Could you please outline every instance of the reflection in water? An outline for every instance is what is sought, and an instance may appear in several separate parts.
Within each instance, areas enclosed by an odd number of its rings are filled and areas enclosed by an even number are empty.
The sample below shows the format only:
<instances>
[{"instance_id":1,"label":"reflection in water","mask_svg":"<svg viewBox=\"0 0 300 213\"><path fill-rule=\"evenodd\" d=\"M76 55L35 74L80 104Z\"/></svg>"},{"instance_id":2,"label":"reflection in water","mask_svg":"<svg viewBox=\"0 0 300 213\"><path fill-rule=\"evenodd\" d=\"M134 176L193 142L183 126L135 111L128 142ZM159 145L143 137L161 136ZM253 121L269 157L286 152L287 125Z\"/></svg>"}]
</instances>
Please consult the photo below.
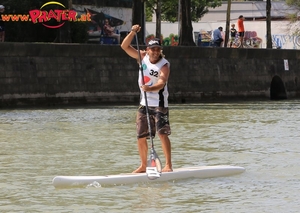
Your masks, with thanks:
<instances>
[{"instance_id":1,"label":"reflection in water","mask_svg":"<svg viewBox=\"0 0 300 213\"><path fill-rule=\"evenodd\" d=\"M299 144L300 133L299 128L300 108L299 101L285 101L283 102L247 102L181 105L170 106L171 136L173 161L174 167L229 164L246 167L246 172L237 176L209 179L193 179L163 183L149 183L115 186L95 186L78 189L56 190L51 184L52 178L57 175L105 175L131 172L139 163L135 133L135 120L136 106L118 106L85 108L0 110L0 141L1 145L0 156L1 167L0 184L1 188L0 212L199 212L297 212L300 206L296 199L300 188L299 155L300 151ZM154 142L159 156L163 156L159 140L155 137Z\"/></svg>"}]
</instances>

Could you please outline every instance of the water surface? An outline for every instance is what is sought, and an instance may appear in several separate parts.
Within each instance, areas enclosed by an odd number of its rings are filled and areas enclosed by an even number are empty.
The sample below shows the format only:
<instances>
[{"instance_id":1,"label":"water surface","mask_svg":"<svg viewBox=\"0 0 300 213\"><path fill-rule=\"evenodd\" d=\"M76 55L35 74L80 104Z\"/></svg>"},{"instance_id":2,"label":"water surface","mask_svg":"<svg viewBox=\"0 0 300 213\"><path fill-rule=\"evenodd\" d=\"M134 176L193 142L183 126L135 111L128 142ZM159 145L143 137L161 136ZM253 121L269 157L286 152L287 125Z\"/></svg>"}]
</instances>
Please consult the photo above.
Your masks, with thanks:
<instances>
[{"instance_id":1,"label":"water surface","mask_svg":"<svg viewBox=\"0 0 300 213\"><path fill-rule=\"evenodd\" d=\"M145 183L116 186L88 186L84 188L56 189L52 186L52 178L58 175L104 175L131 172L139 165L135 134L135 120L136 106L82 107L58 109L20 109L0 111L0 164L1 168L0 183L0 212L147 212L248 212L298 212L300 208L298 196L300 189L299 154L300 129L299 125L300 115L300 100L275 102L249 102L179 105L170 105L170 116L172 132L171 138L174 168L189 166L218 165L225 164L246 167L246 172L235 176L206 179L192 179L159 183ZM164 164L164 159L158 138L154 139L156 150Z\"/></svg>"}]
</instances>

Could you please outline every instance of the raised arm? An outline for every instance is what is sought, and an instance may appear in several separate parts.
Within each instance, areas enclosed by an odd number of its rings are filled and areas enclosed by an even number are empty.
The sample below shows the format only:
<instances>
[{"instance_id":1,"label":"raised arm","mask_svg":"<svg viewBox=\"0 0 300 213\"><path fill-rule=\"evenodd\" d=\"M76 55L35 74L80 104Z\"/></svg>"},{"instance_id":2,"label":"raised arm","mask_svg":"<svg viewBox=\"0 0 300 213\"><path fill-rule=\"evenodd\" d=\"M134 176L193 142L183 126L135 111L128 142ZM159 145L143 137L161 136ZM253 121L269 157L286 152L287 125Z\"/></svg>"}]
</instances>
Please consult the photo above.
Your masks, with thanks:
<instances>
[{"instance_id":1,"label":"raised arm","mask_svg":"<svg viewBox=\"0 0 300 213\"><path fill-rule=\"evenodd\" d=\"M137 60L139 60L139 57L138 52L135 48L131 46L131 43L135 36L135 34L139 32L141 28L139 25L133 25L131 30L129 34L125 37L121 45L121 48L131 57Z\"/></svg>"}]
</instances>

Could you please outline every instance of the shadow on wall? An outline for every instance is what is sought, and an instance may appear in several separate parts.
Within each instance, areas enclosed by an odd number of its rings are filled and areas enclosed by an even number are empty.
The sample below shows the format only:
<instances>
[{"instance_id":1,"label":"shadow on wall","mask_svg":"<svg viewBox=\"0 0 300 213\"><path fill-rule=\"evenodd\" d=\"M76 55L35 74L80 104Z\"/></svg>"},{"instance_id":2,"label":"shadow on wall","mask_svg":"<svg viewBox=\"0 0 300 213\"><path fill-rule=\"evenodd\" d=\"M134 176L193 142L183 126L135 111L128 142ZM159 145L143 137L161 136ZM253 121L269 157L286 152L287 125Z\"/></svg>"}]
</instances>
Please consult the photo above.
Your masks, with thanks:
<instances>
[{"instance_id":1,"label":"shadow on wall","mask_svg":"<svg viewBox=\"0 0 300 213\"><path fill-rule=\"evenodd\" d=\"M287 96L285 87L283 82L281 78L280 77L276 75L277 76L274 76L271 83L270 92L270 100L278 100L287 99Z\"/></svg>"}]
</instances>

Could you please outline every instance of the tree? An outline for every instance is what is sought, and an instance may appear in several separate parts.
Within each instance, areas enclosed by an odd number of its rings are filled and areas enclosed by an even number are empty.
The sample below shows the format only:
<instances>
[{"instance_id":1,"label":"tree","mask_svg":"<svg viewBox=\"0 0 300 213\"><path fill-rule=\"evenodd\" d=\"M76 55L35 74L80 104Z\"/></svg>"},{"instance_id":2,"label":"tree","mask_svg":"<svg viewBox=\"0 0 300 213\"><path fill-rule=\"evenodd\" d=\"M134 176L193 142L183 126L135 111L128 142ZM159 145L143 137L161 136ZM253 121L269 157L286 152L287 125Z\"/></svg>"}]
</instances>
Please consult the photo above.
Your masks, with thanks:
<instances>
[{"instance_id":1,"label":"tree","mask_svg":"<svg viewBox=\"0 0 300 213\"><path fill-rule=\"evenodd\" d=\"M161 20L166 21L174 22L179 21L179 31L181 43L179 40L179 45L195 45L192 32L193 30L192 25L192 21L197 21L202 18L204 14L208 12L208 8L213 8L221 5L221 0L184 0L186 1L178 0L163 0L163 3L164 4L160 4L161 0L148 0L146 5L147 7L146 12L147 10L147 17L150 17L154 12L156 15L156 37L160 37L161 33L161 26L160 24ZM183 16L183 10L185 14ZM178 14L178 10L180 11ZM183 28L180 26L184 26Z\"/></svg>"},{"instance_id":2,"label":"tree","mask_svg":"<svg viewBox=\"0 0 300 213\"><path fill-rule=\"evenodd\" d=\"M266 20L267 18L266 22L267 28L266 27L267 35L267 48L272 48L272 44L271 29L271 0L267 0L266 7Z\"/></svg>"},{"instance_id":3,"label":"tree","mask_svg":"<svg viewBox=\"0 0 300 213\"><path fill-rule=\"evenodd\" d=\"M289 14L289 19L291 23L291 26L292 30L291 30L293 35L299 36L300 34L300 29L299 18L298 14L300 13L300 1L298 0L286 0L286 4L294 8L295 10L295 12L291 14Z\"/></svg>"},{"instance_id":4,"label":"tree","mask_svg":"<svg viewBox=\"0 0 300 213\"><path fill-rule=\"evenodd\" d=\"M139 44L143 44L145 43L144 38L145 40L145 27L144 10L144 0L133 0L132 17L132 25L137 24L138 24L141 26L141 30L140 33L137 34L138 38Z\"/></svg>"},{"instance_id":5,"label":"tree","mask_svg":"<svg viewBox=\"0 0 300 213\"><path fill-rule=\"evenodd\" d=\"M194 21L199 21L209 10L209 8L214 8L221 5L223 1L219 0L190 0L190 12L191 20ZM164 4L162 6L162 20L166 21L175 22L179 20L179 16L178 11L180 6L180 2L177 0L164 0Z\"/></svg>"},{"instance_id":6,"label":"tree","mask_svg":"<svg viewBox=\"0 0 300 213\"><path fill-rule=\"evenodd\" d=\"M162 6L162 0L150 0L146 1L146 6L148 9L148 13L150 13L152 19L152 14L154 13L156 17L156 36L154 37L159 38L160 38L161 34L161 15L164 10ZM167 0L166 3L168 3L171 1Z\"/></svg>"},{"instance_id":7,"label":"tree","mask_svg":"<svg viewBox=\"0 0 300 213\"><path fill-rule=\"evenodd\" d=\"M196 45L193 39L193 35L192 33L193 29L191 19L191 15L190 8L191 0L180 0L180 26L179 33L180 31L179 40L179 45L184 46L196 46Z\"/></svg>"},{"instance_id":8,"label":"tree","mask_svg":"<svg viewBox=\"0 0 300 213\"><path fill-rule=\"evenodd\" d=\"M227 47L228 42L229 38L230 21L231 3L231 0L228 0L227 8L226 19L226 23L225 36L224 47Z\"/></svg>"}]
</instances>

